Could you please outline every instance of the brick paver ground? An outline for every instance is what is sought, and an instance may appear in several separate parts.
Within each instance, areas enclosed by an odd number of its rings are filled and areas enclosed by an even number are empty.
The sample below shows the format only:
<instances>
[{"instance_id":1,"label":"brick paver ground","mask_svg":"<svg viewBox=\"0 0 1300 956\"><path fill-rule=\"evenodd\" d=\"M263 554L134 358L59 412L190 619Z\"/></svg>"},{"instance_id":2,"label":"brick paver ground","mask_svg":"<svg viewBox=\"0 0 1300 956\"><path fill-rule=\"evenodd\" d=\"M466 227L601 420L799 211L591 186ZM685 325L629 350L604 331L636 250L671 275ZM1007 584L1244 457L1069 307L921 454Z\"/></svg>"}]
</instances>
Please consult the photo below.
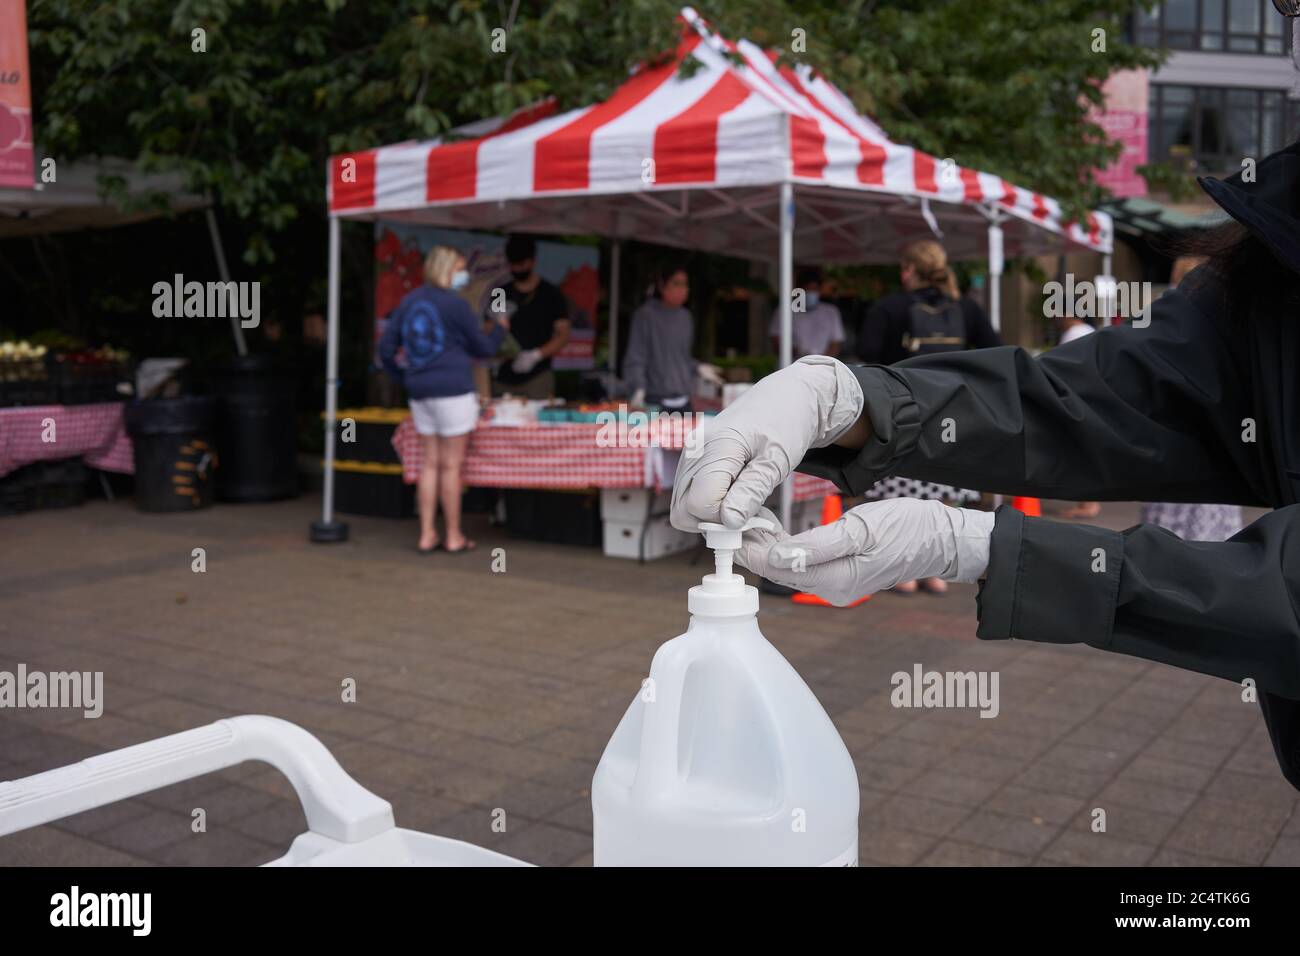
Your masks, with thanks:
<instances>
[{"instance_id":1,"label":"brick paver ground","mask_svg":"<svg viewBox=\"0 0 1300 956\"><path fill-rule=\"evenodd\" d=\"M399 825L472 841L541 864L590 863L590 779L604 745L643 677L656 646L685 629L685 591L706 569L683 556L641 566L582 549L515 541L472 520L482 550L468 556L416 555L413 523L352 518L352 542L315 547L305 540L316 499L269 505L222 506L188 515L141 515L127 501L0 519L0 670L101 670L105 681L105 711L98 720L67 711L0 710L0 779L16 778L231 715L261 712L292 720L317 735L360 782L393 803ZM760 626L817 693L854 756L861 782L861 856L864 864L1172 865L1300 864L1298 794L1279 775L1259 711L1230 683L1080 647L975 640L973 587L955 586L947 596L885 594L854 610L819 609L764 596ZM0 864L256 864L279 856L306 823L286 779L265 765L250 764L0 840ZM1000 714L983 720L975 710L894 709L890 675L919 663L927 670L996 670L1000 677ZM1134 506L1108 505L1102 521L1116 528L1132 523ZM490 549L506 548L506 573L492 573ZM190 570L195 547L206 548L207 573ZM191 833L191 813L206 810L207 833ZM356 703L341 702L344 679L357 681ZM506 810L506 833L491 828L496 808ZM1106 832L1091 829L1096 809L1105 810Z\"/></svg>"}]
</instances>

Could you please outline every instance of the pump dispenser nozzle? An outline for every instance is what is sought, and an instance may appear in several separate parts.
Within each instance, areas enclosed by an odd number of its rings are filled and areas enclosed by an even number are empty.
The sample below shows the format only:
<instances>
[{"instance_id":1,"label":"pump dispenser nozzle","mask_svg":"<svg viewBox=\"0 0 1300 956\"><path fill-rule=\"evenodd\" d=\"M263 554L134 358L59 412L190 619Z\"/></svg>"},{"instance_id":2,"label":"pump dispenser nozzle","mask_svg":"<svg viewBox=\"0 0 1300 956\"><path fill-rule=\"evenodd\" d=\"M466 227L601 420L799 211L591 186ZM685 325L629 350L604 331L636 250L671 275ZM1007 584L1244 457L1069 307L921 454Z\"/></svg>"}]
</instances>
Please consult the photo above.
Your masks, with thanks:
<instances>
[{"instance_id":1,"label":"pump dispenser nozzle","mask_svg":"<svg viewBox=\"0 0 1300 956\"><path fill-rule=\"evenodd\" d=\"M745 584L743 577L733 572L733 554L740 548L744 531L752 529L773 530L773 524L767 519L754 517L739 528L730 528L718 523L700 523L699 530L705 535L706 545L715 552L715 573L704 577L701 585L690 589L689 604L691 613L730 616L756 613L758 602L757 590Z\"/></svg>"}]
</instances>

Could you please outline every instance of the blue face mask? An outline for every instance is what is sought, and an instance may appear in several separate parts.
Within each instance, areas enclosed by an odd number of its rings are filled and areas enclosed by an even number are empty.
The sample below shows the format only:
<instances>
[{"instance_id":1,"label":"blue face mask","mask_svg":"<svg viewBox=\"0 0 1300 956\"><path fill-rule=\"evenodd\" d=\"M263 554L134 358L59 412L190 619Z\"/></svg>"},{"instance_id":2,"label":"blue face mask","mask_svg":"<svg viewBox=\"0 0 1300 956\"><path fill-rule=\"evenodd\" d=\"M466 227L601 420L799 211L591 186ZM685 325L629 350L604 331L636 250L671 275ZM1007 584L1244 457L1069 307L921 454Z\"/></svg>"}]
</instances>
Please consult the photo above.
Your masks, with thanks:
<instances>
[{"instance_id":1,"label":"blue face mask","mask_svg":"<svg viewBox=\"0 0 1300 956\"><path fill-rule=\"evenodd\" d=\"M820 302L820 293L813 291L807 291L805 297L806 308L810 311L817 308Z\"/></svg>"},{"instance_id":2,"label":"blue face mask","mask_svg":"<svg viewBox=\"0 0 1300 956\"><path fill-rule=\"evenodd\" d=\"M451 283L450 287L454 290L458 290L467 286L469 282L469 273L464 269L454 272L451 278Z\"/></svg>"}]
</instances>

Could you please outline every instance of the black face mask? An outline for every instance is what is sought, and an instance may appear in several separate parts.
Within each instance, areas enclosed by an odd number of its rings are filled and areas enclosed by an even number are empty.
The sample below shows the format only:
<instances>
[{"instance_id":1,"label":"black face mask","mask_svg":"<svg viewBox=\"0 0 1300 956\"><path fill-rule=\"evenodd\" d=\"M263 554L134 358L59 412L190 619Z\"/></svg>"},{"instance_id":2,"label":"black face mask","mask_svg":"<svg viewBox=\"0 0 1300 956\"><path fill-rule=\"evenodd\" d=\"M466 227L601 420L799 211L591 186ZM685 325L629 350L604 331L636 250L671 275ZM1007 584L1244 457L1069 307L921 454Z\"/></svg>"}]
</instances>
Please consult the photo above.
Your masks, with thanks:
<instances>
[{"instance_id":1,"label":"black face mask","mask_svg":"<svg viewBox=\"0 0 1300 956\"><path fill-rule=\"evenodd\" d=\"M528 279L532 274L532 268L524 270L517 270L511 269L510 274L515 282L522 282Z\"/></svg>"}]
</instances>

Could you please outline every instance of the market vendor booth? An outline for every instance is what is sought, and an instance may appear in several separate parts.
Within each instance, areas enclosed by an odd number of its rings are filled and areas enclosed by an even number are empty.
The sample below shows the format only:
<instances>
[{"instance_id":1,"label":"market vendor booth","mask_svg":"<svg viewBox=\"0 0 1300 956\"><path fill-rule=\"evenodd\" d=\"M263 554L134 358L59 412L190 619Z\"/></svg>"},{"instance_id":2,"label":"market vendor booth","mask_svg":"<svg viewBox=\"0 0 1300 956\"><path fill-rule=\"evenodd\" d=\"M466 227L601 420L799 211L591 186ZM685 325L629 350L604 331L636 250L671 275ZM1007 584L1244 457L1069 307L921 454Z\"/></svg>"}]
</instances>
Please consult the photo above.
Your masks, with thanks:
<instances>
[{"instance_id":1,"label":"market vendor booth","mask_svg":"<svg viewBox=\"0 0 1300 956\"><path fill-rule=\"evenodd\" d=\"M894 141L830 82L807 66L778 65L777 56L747 41L733 42L719 35L689 7L682 10L683 37L673 57L636 71L604 101L558 115L548 102L487 125L458 141L410 142L335 156L328 165L330 222L326 419L335 419L338 366L340 226L346 220L541 234L595 234L611 239L610 337L616 338L620 241L625 238L776 263L780 275L780 365L791 361L791 299L794 258L814 263L893 263L902 244L911 239L940 233L952 257L989 259L991 313L996 324L1003 257L1082 249L1099 252L1107 274L1112 243L1111 218L1099 212L1071 222L1055 200ZM347 530L333 515L334 429L327 430L325 492L321 519L312 526L314 541L342 540ZM522 425L512 454L545 456L549 424ZM481 482L493 442L476 434L465 466L468 483ZM793 522L794 485L786 484L781 505L782 521ZM645 471L645 456L628 455L626 468ZM479 433L506 435L503 427L483 423Z\"/></svg>"}]
</instances>

